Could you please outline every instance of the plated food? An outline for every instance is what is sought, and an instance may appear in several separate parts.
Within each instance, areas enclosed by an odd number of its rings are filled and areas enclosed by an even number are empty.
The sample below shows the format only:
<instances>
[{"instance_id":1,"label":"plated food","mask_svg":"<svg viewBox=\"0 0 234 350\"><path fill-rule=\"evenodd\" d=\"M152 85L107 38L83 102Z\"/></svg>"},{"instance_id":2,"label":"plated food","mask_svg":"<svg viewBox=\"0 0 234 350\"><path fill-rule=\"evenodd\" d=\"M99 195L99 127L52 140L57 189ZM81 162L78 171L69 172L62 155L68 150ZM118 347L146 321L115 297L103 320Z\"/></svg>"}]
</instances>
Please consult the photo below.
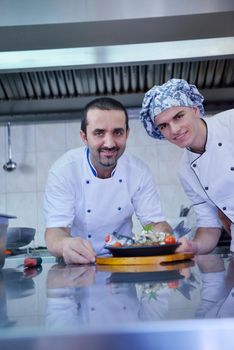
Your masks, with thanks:
<instances>
[{"instance_id":1,"label":"plated food","mask_svg":"<svg viewBox=\"0 0 234 350\"><path fill-rule=\"evenodd\" d=\"M151 245L129 246L122 246L118 247L114 246L106 246L105 249L108 249L111 254L115 257L144 257L151 256L164 255L173 254L177 248L181 243L177 242L179 243L172 244L156 245Z\"/></svg>"},{"instance_id":2,"label":"plated food","mask_svg":"<svg viewBox=\"0 0 234 350\"><path fill-rule=\"evenodd\" d=\"M129 256L127 257L141 256L160 255L173 254L177 248L180 244L172 234L164 232L154 232L152 225L146 225L140 233L136 234L132 237L122 235L115 233L111 234L107 234L105 238L106 245L105 246L113 256Z\"/></svg>"}]
</instances>

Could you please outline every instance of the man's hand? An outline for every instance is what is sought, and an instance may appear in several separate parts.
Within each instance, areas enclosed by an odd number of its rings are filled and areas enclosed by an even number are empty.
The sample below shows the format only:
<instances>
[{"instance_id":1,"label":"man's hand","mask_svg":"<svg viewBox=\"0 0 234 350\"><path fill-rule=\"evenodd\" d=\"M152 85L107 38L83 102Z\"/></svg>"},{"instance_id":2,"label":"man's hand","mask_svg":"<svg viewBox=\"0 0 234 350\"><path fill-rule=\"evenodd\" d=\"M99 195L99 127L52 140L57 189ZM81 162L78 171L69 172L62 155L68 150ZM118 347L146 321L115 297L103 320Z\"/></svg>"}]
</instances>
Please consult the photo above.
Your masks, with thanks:
<instances>
[{"instance_id":1,"label":"man's hand","mask_svg":"<svg viewBox=\"0 0 234 350\"><path fill-rule=\"evenodd\" d=\"M198 246L197 242L192 241L187 239L186 237L181 237L178 242L182 243L176 250L177 253L185 253L183 252L197 254L198 252Z\"/></svg>"},{"instance_id":2,"label":"man's hand","mask_svg":"<svg viewBox=\"0 0 234 350\"><path fill-rule=\"evenodd\" d=\"M221 229L219 228L218 228L201 227L197 228L195 236L193 240L188 240L185 236L178 240L183 244L177 248L176 252L188 252L196 254L207 254L211 252L216 246L218 242L221 233Z\"/></svg>"},{"instance_id":3,"label":"man's hand","mask_svg":"<svg viewBox=\"0 0 234 350\"><path fill-rule=\"evenodd\" d=\"M94 263L96 258L96 254L90 242L80 237L69 237L64 243L63 251L62 253L64 260L66 264L83 264Z\"/></svg>"},{"instance_id":4,"label":"man's hand","mask_svg":"<svg viewBox=\"0 0 234 350\"><path fill-rule=\"evenodd\" d=\"M93 265L75 265L65 266L61 264L57 264L52 266L47 275L47 286L50 297L54 297L54 293L50 293L49 290L60 288L82 287L94 285L95 279L96 267Z\"/></svg>"},{"instance_id":5,"label":"man's hand","mask_svg":"<svg viewBox=\"0 0 234 350\"><path fill-rule=\"evenodd\" d=\"M71 237L70 233L70 229L66 228L47 228L45 234L45 238L48 249L52 254L58 257L63 257L66 264L86 264L95 262L96 254L90 242L80 237Z\"/></svg>"},{"instance_id":6,"label":"man's hand","mask_svg":"<svg viewBox=\"0 0 234 350\"><path fill-rule=\"evenodd\" d=\"M154 223L152 222L148 224L151 225L152 225L154 230L154 231L161 232L166 232L171 233L173 232L172 227L165 221L161 221L163 222Z\"/></svg>"}]
</instances>

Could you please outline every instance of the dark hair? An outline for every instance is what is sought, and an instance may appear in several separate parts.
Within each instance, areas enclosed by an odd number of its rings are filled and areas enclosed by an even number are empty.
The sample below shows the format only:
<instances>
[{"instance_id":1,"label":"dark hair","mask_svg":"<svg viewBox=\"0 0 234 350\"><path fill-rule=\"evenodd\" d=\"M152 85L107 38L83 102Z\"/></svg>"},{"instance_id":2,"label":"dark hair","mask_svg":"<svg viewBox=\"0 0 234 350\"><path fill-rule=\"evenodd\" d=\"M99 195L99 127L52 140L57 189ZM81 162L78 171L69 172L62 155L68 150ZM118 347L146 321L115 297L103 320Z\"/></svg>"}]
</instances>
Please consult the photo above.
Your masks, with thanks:
<instances>
[{"instance_id":1,"label":"dark hair","mask_svg":"<svg viewBox=\"0 0 234 350\"><path fill-rule=\"evenodd\" d=\"M87 121L87 115L88 111L92 109L109 110L118 110L123 111L125 115L126 125L126 130L128 130L129 126L129 120L126 108L118 101L112 98L108 97L100 97L102 98L97 98L88 103L85 107L84 110L81 121L81 129L86 135L87 126L88 122Z\"/></svg>"}]
</instances>

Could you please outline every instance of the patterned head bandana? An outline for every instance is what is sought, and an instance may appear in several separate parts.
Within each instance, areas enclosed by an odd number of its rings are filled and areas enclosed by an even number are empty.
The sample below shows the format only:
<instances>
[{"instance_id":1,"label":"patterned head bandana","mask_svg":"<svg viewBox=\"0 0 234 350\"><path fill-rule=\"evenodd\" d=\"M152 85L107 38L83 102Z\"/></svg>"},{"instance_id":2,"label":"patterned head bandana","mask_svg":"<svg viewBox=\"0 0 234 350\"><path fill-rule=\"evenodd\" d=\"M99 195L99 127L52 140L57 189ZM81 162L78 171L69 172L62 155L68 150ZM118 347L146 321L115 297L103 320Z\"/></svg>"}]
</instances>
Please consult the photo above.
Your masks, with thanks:
<instances>
[{"instance_id":1,"label":"patterned head bandana","mask_svg":"<svg viewBox=\"0 0 234 350\"><path fill-rule=\"evenodd\" d=\"M198 107L202 116L204 116L204 108L202 103L204 99L202 95L199 92L195 85L188 84L185 80L181 79L171 79L164 84L160 86L156 85L147 92L143 100L142 107L140 114L140 118L148 134L152 137L158 139L163 139L164 137L161 133L157 127L155 123L155 119L158 114L169 108L174 107L180 106L187 107Z\"/></svg>"}]
</instances>

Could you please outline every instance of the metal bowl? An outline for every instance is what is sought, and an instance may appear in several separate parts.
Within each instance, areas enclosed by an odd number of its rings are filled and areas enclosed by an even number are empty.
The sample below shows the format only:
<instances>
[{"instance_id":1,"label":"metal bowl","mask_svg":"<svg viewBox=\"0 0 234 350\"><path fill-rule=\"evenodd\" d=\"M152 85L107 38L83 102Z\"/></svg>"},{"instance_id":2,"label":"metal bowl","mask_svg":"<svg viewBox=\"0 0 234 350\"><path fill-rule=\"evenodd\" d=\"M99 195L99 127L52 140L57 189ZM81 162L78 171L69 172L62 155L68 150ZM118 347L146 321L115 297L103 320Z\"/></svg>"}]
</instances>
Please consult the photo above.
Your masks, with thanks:
<instances>
[{"instance_id":1,"label":"metal bowl","mask_svg":"<svg viewBox=\"0 0 234 350\"><path fill-rule=\"evenodd\" d=\"M7 236L6 245L6 249L15 249L28 245L34 238L36 231L37 230L33 228L21 227L9 227L7 230Z\"/></svg>"},{"instance_id":2,"label":"metal bowl","mask_svg":"<svg viewBox=\"0 0 234 350\"><path fill-rule=\"evenodd\" d=\"M8 220L7 219L4 223L2 219L2 221L0 221L0 269L4 266L5 260L5 256L6 238L8 224Z\"/></svg>"}]
</instances>

